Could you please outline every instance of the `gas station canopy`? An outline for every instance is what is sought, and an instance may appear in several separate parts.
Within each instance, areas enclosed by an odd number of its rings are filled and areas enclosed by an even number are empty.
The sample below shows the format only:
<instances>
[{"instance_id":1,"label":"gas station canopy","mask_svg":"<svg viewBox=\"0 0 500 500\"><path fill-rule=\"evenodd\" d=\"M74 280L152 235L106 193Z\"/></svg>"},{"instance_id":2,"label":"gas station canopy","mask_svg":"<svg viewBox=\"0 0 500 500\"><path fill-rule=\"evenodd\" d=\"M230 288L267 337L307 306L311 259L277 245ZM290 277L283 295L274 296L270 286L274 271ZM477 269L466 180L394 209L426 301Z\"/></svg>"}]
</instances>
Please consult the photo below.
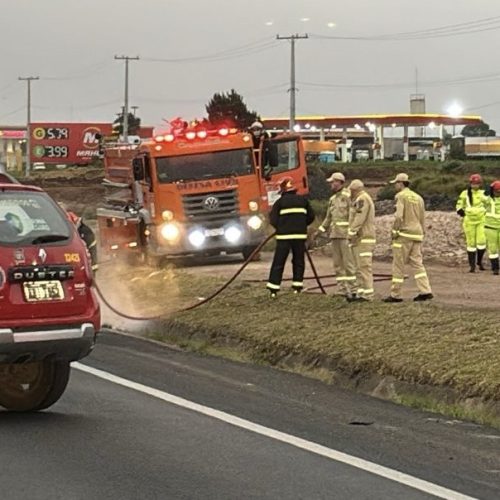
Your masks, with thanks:
<instances>
[{"instance_id":1,"label":"gas station canopy","mask_svg":"<svg viewBox=\"0 0 500 500\"><path fill-rule=\"evenodd\" d=\"M424 114L383 114L344 116L299 116L295 118L295 123L303 128L315 127L324 129L335 128L337 129L365 127L368 123L376 126L399 127L427 127L430 123L434 126L444 125L455 126L475 125L483 123L482 116L454 116L439 114L426 113ZM265 126L270 129L275 128L283 129L288 128L289 122L289 118L274 118L270 117L262 120Z\"/></svg>"}]
</instances>

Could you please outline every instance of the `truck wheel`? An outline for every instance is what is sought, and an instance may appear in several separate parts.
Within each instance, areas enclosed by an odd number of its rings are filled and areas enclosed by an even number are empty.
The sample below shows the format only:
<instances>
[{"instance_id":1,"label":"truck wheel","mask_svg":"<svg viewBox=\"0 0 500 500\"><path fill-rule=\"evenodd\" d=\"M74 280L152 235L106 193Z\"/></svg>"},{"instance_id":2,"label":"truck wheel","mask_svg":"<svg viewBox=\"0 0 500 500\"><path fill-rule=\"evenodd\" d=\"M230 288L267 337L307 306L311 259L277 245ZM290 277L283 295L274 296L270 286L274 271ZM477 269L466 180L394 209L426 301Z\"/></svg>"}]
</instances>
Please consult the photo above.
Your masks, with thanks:
<instances>
[{"instance_id":1,"label":"truck wheel","mask_svg":"<svg viewBox=\"0 0 500 500\"><path fill-rule=\"evenodd\" d=\"M0 405L11 411L35 411L47 408L53 404L61 397L68 383L70 372L70 363L48 360L36 362L17 364L0 365Z\"/></svg>"},{"instance_id":2,"label":"truck wheel","mask_svg":"<svg viewBox=\"0 0 500 500\"><path fill-rule=\"evenodd\" d=\"M251 246L253 247L247 247L243 248L242 253L243 257L245 261L249 258L253 251L258 247L255 246ZM262 254L258 253L253 257L252 261L260 261L261 259L261 255Z\"/></svg>"}]
</instances>

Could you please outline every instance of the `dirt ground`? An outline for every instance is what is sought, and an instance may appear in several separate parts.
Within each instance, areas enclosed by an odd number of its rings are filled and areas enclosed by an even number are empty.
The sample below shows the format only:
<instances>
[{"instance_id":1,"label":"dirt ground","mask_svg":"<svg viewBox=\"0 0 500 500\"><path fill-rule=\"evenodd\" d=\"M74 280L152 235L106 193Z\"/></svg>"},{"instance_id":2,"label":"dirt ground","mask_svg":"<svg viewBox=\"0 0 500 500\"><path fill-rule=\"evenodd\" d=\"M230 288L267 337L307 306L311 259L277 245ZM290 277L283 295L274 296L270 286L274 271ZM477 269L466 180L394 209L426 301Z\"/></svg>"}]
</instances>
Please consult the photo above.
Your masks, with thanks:
<instances>
[{"instance_id":1,"label":"dirt ground","mask_svg":"<svg viewBox=\"0 0 500 500\"><path fill-rule=\"evenodd\" d=\"M436 303L453 307L463 307L477 309L495 309L500 307L500 277L492 275L489 270L472 274L465 265L452 267L434 264L426 265ZM242 260L234 257L228 256L215 259L209 262L192 261L186 269L190 272L211 276L216 272L218 276L230 277L241 266ZM261 261L250 263L239 279L263 280L263 288L268 276L272 254L263 252ZM312 253L313 261L319 275L331 275L333 271L330 258ZM409 278L404 287L404 299L410 299L416 295L418 291L412 278L412 271L408 266L407 273ZM390 281L375 282L376 297L379 299L389 295ZM374 265L374 274L391 274L391 263L376 261ZM306 288L313 288L317 286L315 280L306 280ZM334 278L330 277L322 280L323 285L330 285L334 283ZM291 266L288 262L284 277L291 277ZM326 287L328 294L336 293L336 287ZM313 276L308 264L306 268L306 276ZM286 292L286 282L283 288Z\"/></svg>"},{"instance_id":2,"label":"dirt ground","mask_svg":"<svg viewBox=\"0 0 500 500\"><path fill-rule=\"evenodd\" d=\"M461 265L454 265L450 262L450 266L433 263L426 263L428 272L435 297L435 302L446 306L485 309L494 309L500 307L500 277L491 275L491 270L469 274L465 262ZM69 208L89 219L95 218L95 207L103 199L104 189L100 184L103 172L97 170L59 173L54 172L52 176L33 179L53 196L56 200L65 202ZM187 260L182 266L187 272L211 276L230 277L242 264L241 257L221 256L221 257L202 260ZM239 279L266 280L270 265L272 254L263 252L261 261L250 264ZM331 259L315 251L312 257L320 275L332 275ZM410 299L418 293L413 281L411 269L408 267L407 273L410 277L405 284L404 293L405 299ZM375 261L374 273L391 275L391 262ZM389 294L390 281L382 281L375 284L377 298L381 298ZM327 286L335 282L331 277L324 280L329 294L335 293L336 288ZM291 277L290 263L288 264L284 277ZM317 286L313 280L306 280L306 286L311 287ZM305 275L312 275L309 268Z\"/></svg>"}]
</instances>

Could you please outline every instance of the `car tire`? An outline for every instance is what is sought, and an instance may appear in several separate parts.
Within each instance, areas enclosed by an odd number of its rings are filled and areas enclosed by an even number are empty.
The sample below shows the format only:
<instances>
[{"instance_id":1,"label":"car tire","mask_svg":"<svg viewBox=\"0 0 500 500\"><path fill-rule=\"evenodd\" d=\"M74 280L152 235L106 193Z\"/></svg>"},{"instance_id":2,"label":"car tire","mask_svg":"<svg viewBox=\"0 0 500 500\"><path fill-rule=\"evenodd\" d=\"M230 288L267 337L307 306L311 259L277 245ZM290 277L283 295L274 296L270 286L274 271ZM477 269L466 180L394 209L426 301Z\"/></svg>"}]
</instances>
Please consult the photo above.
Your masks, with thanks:
<instances>
[{"instance_id":1,"label":"car tire","mask_svg":"<svg viewBox=\"0 0 500 500\"><path fill-rule=\"evenodd\" d=\"M68 383L70 374L70 365L69 361L44 360L30 363L5 365L0 365L0 405L8 410L20 412L37 411L45 409L57 402L64 392Z\"/></svg>"}]
</instances>

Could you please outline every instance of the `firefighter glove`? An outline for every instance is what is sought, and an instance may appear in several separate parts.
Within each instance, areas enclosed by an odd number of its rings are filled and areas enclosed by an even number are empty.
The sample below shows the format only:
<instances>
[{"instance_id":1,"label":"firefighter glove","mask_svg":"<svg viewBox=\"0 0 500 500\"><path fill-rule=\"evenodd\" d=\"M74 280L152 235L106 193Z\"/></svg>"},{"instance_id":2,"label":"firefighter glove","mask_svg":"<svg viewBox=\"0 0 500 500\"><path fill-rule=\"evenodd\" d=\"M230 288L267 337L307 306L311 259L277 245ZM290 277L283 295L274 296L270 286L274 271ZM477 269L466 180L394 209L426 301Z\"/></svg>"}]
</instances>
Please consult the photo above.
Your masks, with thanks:
<instances>
[{"instance_id":1,"label":"firefighter glove","mask_svg":"<svg viewBox=\"0 0 500 500\"><path fill-rule=\"evenodd\" d=\"M464 217L465 216L465 212L464 209L460 208L462 209L457 210L457 214L461 217Z\"/></svg>"}]
</instances>

